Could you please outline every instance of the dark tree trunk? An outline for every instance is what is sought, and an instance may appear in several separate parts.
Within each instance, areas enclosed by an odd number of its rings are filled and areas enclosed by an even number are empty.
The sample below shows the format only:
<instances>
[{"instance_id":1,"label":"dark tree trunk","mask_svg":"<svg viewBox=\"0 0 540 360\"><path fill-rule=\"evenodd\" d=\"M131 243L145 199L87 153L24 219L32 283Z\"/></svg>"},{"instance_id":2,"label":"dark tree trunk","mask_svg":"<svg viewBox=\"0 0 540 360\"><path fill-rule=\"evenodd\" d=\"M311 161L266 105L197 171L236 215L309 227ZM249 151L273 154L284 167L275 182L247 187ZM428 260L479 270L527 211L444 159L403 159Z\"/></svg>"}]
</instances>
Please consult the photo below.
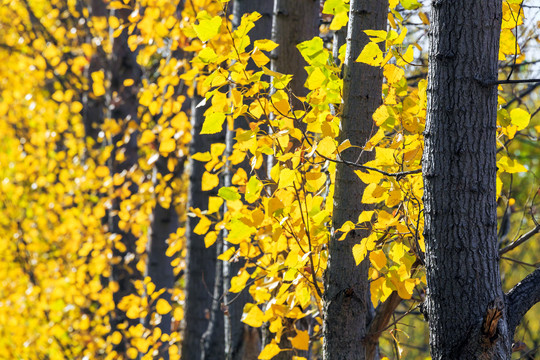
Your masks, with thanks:
<instances>
[{"instance_id":1,"label":"dark tree trunk","mask_svg":"<svg viewBox=\"0 0 540 360\"><path fill-rule=\"evenodd\" d=\"M424 308L429 322L432 359L511 359L511 347L504 305L504 298L499 273L497 243L496 182L496 147L497 71L501 16L501 0L439 0L433 2L428 82L428 99L424 157L423 161L425 222L427 297ZM493 314L501 314L500 321L494 319Z\"/></svg>"},{"instance_id":2,"label":"dark tree trunk","mask_svg":"<svg viewBox=\"0 0 540 360\"><path fill-rule=\"evenodd\" d=\"M168 208L163 207L156 198L156 204L152 216L151 234L147 248L148 256L146 271L146 276L150 277L155 287L155 292L165 288L167 290L158 297L171 303L171 293L169 292L174 286L174 278L173 267L171 264L172 258L166 255L168 247L167 241L171 234L177 231L179 224L178 215L174 207L172 200ZM171 313L160 315L160 320L157 325L161 330L162 334L170 334L172 317ZM167 167L167 158L160 157L156 163L156 167L154 170L154 182L158 172L162 177L170 173ZM165 360L169 360L168 351L168 344L162 344L159 348L159 358ZM171 179L169 180L169 184L180 176L183 171L183 166L177 165L178 168ZM150 317L145 320L146 328L153 328L152 318Z\"/></svg>"},{"instance_id":3,"label":"dark tree trunk","mask_svg":"<svg viewBox=\"0 0 540 360\"><path fill-rule=\"evenodd\" d=\"M272 21L272 40L280 45L272 53L272 59L271 66L272 70L280 73L294 75L289 85L293 94L300 97L306 96L309 90L303 86L307 78L307 74L304 68L307 64L297 48L298 44L319 35L319 28L320 0L274 0L274 7ZM292 321L284 324L284 331L279 344L280 349L291 349L292 345L286 337L294 332ZM273 336L265 324L262 331L262 346L269 344ZM292 351L282 351L272 359L276 360L289 360L292 356ZM290 101L293 108L298 109L302 108L302 104L292 95ZM273 156L268 156L266 166L268 173L272 167ZM293 146L289 151L293 151L301 145L298 141L294 141ZM296 356L306 356L307 352L297 351ZM295 124L303 129L302 124Z\"/></svg>"},{"instance_id":4,"label":"dark tree trunk","mask_svg":"<svg viewBox=\"0 0 540 360\"><path fill-rule=\"evenodd\" d=\"M253 329L241 322L243 309L249 298L249 294L246 288L241 294L229 294L230 281L244 265L245 261L231 262L225 261L222 266L223 274L223 285L224 303L227 309L224 320L225 346L225 359L230 360L247 360L256 359L260 350L260 337L253 335L258 334L258 329ZM273 0L235 0L233 4L233 27L236 28L240 25L242 16L256 11L262 15L249 34L252 43L257 40L266 39L271 37L272 22ZM227 130L226 141L228 156L232 153L236 129L249 129L249 117L238 117L235 121L233 131ZM225 175L224 186L231 186L231 178L240 166L250 175L250 163L246 160L235 167L228 163ZM256 70L256 65L250 62L247 66L247 70ZM230 245L226 240L226 233L223 252L227 250ZM258 348L258 351L251 351ZM245 343L248 339L249 343Z\"/></svg>"},{"instance_id":5,"label":"dark tree trunk","mask_svg":"<svg viewBox=\"0 0 540 360\"><path fill-rule=\"evenodd\" d=\"M290 84L292 92L297 96L305 96L309 90L303 86L307 78L307 74L304 68L307 64L296 47L299 43L311 39L319 34L319 22L320 0L275 0L272 28L272 40L280 45L273 51L272 70L286 74L291 74L294 76Z\"/></svg>"},{"instance_id":6,"label":"dark tree trunk","mask_svg":"<svg viewBox=\"0 0 540 360\"><path fill-rule=\"evenodd\" d=\"M329 252L328 265L325 276L324 312L323 335L325 340L323 351L324 359L366 359L366 337L371 316L372 306L370 301L368 277L369 260L367 258L357 267L352 252L352 247L369 234L370 230L357 230L352 232L342 241L332 238L329 244ZM369 40L362 30L385 30L387 22L388 0L352 0L347 36L347 51L344 66L344 83L343 112L339 142L349 139L353 145L364 146L376 130L371 116L382 102L382 69L354 62ZM347 221L355 222L362 211L373 209L372 207L361 203L362 194L366 186L353 171L353 169L343 164L338 164L335 185L333 225L337 229ZM358 151L349 150L342 154L343 159L354 162L360 157ZM373 152L364 152L360 160L362 163L373 159Z\"/></svg>"},{"instance_id":7,"label":"dark tree trunk","mask_svg":"<svg viewBox=\"0 0 540 360\"><path fill-rule=\"evenodd\" d=\"M108 59L105 78L110 80L110 88L105 96L106 98L107 117L117 121L122 130L112 137L113 150L108 161L111 174L120 174L125 171L126 176L123 184L116 186L115 191L121 187L127 188L130 194L136 194L138 190L138 185L131 180L131 174L138 162L137 132L128 123L133 122L138 123L138 91L142 75L142 71L136 60L136 53L132 52L127 44L128 34L126 29L113 42L111 57ZM119 309L118 305L125 296L132 294L139 295L133 281L141 278L141 274L136 267L137 257L131 255L136 254L136 237L131 231L129 221L121 222L118 213L121 208L122 198L115 196L113 200L113 211L109 213L109 231L113 234L119 234L121 238L114 241L121 241L125 249L120 250L118 246L113 246L113 255L116 260L112 267L111 277L118 285L118 291L113 293L115 308L111 318L111 332L122 329L123 323L133 327L139 323L139 319L129 319L124 311ZM111 10L110 15L126 20L130 12L126 10ZM114 349L120 354L125 353L128 345L125 337ZM134 79L134 85L130 87L124 87L123 82L127 79ZM118 161L115 156L123 152L124 161Z\"/></svg>"},{"instance_id":8,"label":"dark tree trunk","mask_svg":"<svg viewBox=\"0 0 540 360\"><path fill-rule=\"evenodd\" d=\"M182 347L182 360L200 360L202 351L202 335L207 330L212 311L212 293L214 285L217 256L216 243L209 248L205 248L204 236L198 235L192 232L199 220L195 217L188 216L186 227L186 269L184 335ZM200 135L204 118L204 113L207 107L196 107L203 98L197 94L192 100L191 116L192 126L192 142L190 148L190 154L209 151L211 143L224 143L224 132L211 135ZM188 208L198 208L205 211L208 207L208 197L217 195L217 188L209 192L202 191L201 186L202 175L205 171L204 163L189 158L190 183L188 193ZM208 339L210 353L205 353L206 359L222 359L224 355L223 317L216 317L212 339Z\"/></svg>"}]
</instances>

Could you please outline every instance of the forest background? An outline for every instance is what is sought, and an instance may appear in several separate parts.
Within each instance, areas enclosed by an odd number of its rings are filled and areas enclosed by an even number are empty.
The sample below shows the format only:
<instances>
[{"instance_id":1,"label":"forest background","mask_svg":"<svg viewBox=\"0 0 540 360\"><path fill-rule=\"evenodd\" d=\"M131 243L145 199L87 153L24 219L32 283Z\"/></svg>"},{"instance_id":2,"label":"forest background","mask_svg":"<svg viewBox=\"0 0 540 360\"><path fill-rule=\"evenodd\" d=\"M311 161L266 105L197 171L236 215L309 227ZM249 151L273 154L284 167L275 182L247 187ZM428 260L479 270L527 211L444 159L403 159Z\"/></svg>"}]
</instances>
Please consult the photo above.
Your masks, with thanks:
<instances>
[{"instance_id":1,"label":"forest background","mask_svg":"<svg viewBox=\"0 0 540 360\"><path fill-rule=\"evenodd\" d=\"M0 9L0 309L0 359L314 359L331 358L331 327L338 323L344 334L362 333L372 358L429 359L429 335L423 307L426 291L422 165L427 106L428 36L431 16L428 2L413 0L374 1L384 10L382 19L361 29L347 24L363 12L348 10L363 1L256 0L3 0ZM502 3L502 28L500 33L497 123L497 180L498 247L502 282L505 292L538 267L539 142L540 7L532 1L506 0ZM540 310L538 305L528 312L515 332L513 358L535 359L540 355ZM363 329L330 305L332 293L347 294L359 290L367 319ZM347 110L348 80L351 88L365 88L372 103ZM360 84L346 79L351 60L376 79ZM329 272L331 246L343 248L340 273ZM371 121L361 129L343 130L346 119L357 113ZM339 186L340 165L350 169L356 179ZM336 290L333 276L361 281ZM355 130L363 141L353 141Z\"/></svg>"}]
</instances>

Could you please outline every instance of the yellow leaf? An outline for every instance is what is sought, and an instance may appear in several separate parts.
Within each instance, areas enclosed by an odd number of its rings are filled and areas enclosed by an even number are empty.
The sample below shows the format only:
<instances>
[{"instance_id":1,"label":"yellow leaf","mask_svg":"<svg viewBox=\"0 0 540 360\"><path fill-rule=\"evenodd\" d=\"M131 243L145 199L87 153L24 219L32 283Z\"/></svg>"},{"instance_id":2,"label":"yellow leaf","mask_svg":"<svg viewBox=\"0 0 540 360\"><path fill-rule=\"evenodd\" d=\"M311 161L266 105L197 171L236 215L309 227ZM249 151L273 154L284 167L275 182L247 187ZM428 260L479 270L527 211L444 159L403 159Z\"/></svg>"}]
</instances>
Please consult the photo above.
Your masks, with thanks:
<instances>
[{"instance_id":1,"label":"yellow leaf","mask_svg":"<svg viewBox=\"0 0 540 360\"><path fill-rule=\"evenodd\" d=\"M388 84L393 84L401 80L404 75L404 70L392 64L388 64L384 66L384 75L387 80ZM375 119L375 113L374 115L374 121Z\"/></svg>"},{"instance_id":2,"label":"yellow leaf","mask_svg":"<svg viewBox=\"0 0 540 360\"><path fill-rule=\"evenodd\" d=\"M206 217L202 217L195 228L193 230L195 234L202 235L206 233L211 225L211 221Z\"/></svg>"},{"instance_id":3,"label":"yellow leaf","mask_svg":"<svg viewBox=\"0 0 540 360\"><path fill-rule=\"evenodd\" d=\"M218 56L212 48L203 48L199 53L197 57L200 60L204 63L210 63L214 61L218 58Z\"/></svg>"},{"instance_id":4,"label":"yellow leaf","mask_svg":"<svg viewBox=\"0 0 540 360\"><path fill-rule=\"evenodd\" d=\"M176 140L175 142L174 138L167 138L160 142L159 151L159 152L167 154L175 150L176 146Z\"/></svg>"},{"instance_id":5,"label":"yellow leaf","mask_svg":"<svg viewBox=\"0 0 540 360\"><path fill-rule=\"evenodd\" d=\"M345 239L345 238L348 233L349 232L355 229L355 224L351 221L346 221L340 228L335 231L343 233L339 239L340 241Z\"/></svg>"},{"instance_id":6,"label":"yellow leaf","mask_svg":"<svg viewBox=\"0 0 540 360\"><path fill-rule=\"evenodd\" d=\"M136 348L132 347L130 347L126 352L127 355L129 359L136 359L138 357L139 353Z\"/></svg>"},{"instance_id":7,"label":"yellow leaf","mask_svg":"<svg viewBox=\"0 0 540 360\"><path fill-rule=\"evenodd\" d=\"M200 152L192 155L192 159L203 162L207 162L213 159L210 153L208 152L200 153Z\"/></svg>"},{"instance_id":8,"label":"yellow leaf","mask_svg":"<svg viewBox=\"0 0 540 360\"><path fill-rule=\"evenodd\" d=\"M380 66L382 62L383 58L383 53L378 45L373 42L369 42L364 48L356 60L356 62L360 62L365 63L369 65L376 66Z\"/></svg>"},{"instance_id":9,"label":"yellow leaf","mask_svg":"<svg viewBox=\"0 0 540 360\"><path fill-rule=\"evenodd\" d=\"M368 252L374 249L376 238L377 240L377 233L372 232L369 236L361 240L361 244L355 244L352 249L354 260L355 258L356 265L359 265L365 258Z\"/></svg>"},{"instance_id":10,"label":"yellow leaf","mask_svg":"<svg viewBox=\"0 0 540 360\"><path fill-rule=\"evenodd\" d=\"M258 48L260 50L267 51L271 51L278 47L279 45L271 40L265 39L261 40L258 40L254 41L254 47Z\"/></svg>"},{"instance_id":11,"label":"yellow leaf","mask_svg":"<svg viewBox=\"0 0 540 360\"><path fill-rule=\"evenodd\" d=\"M212 134L220 132L223 128L223 124L226 118L224 113L218 113L220 112L216 113L213 113L207 116L206 117L203 124L200 134Z\"/></svg>"},{"instance_id":12,"label":"yellow leaf","mask_svg":"<svg viewBox=\"0 0 540 360\"><path fill-rule=\"evenodd\" d=\"M359 215L358 220L358 224L360 224L366 222L370 222L372 218L374 211L364 211Z\"/></svg>"},{"instance_id":13,"label":"yellow leaf","mask_svg":"<svg viewBox=\"0 0 540 360\"><path fill-rule=\"evenodd\" d=\"M504 172L510 173L527 172L528 170L524 166L520 164L515 160L511 159L507 156L506 156L501 157L497 162L497 167L501 170L506 171Z\"/></svg>"},{"instance_id":14,"label":"yellow leaf","mask_svg":"<svg viewBox=\"0 0 540 360\"><path fill-rule=\"evenodd\" d=\"M267 64L270 60L263 52L257 49L255 50L254 50L251 56L251 57L255 63L258 67L261 67Z\"/></svg>"},{"instance_id":15,"label":"yellow leaf","mask_svg":"<svg viewBox=\"0 0 540 360\"><path fill-rule=\"evenodd\" d=\"M529 123L531 116L528 112L522 109L518 108L514 109L512 109L510 113L511 119L511 123L517 126L517 131L519 131L527 127Z\"/></svg>"},{"instance_id":16,"label":"yellow leaf","mask_svg":"<svg viewBox=\"0 0 540 360\"><path fill-rule=\"evenodd\" d=\"M309 90L313 90L319 88L323 85L327 78L325 74L317 67L311 73L308 77L305 83L305 85Z\"/></svg>"},{"instance_id":17,"label":"yellow leaf","mask_svg":"<svg viewBox=\"0 0 540 360\"><path fill-rule=\"evenodd\" d=\"M98 166L95 171L96 176L101 178L105 177L109 175L109 169L107 166L101 165L102 166Z\"/></svg>"},{"instance_id":18,"label":"yellow leaf","mask_svg":"<svg viewBox=\"0 0 540 360\"><path fill-rule=\"evenodd\" d=\"M202 191L208 191L213 189L217 186L219 185L219 177L217 174L213 174L209 172L204 172L202 176L201 187Z\"/></svg>"},{"instance_id":19,"label":"yellow leaf","mask_svg":"<svg viewBox=\"0 0 540 360\"><path fill-rule=\"evenodd\" d=\"M365 30L364 33L369 36L370 41L377 43L381 42L386 40L387 36L387 31L383 30Z\"/></svg>"},{"instance_id":20,"label":"yellow leaf","mask_svg":"<svg viewBox=\"0 0 540 360\"><path fill-rule=\"evenodd\" d=\"M163 315L169 313L172 309L171 305L164 299L158 299L156 306L156 310L158 314Z\"/></svg>"},{"instance_id":21,"label":"yellow leaf","mask_svg":"<svg viewBox=\"0 0 540 360\"><path fill-rule=\"evenodd\" d=\"M231 286L229 290L229 291L233 293L237 293L244 289L246 285L246 283L250 276L248 272L244 270L240 273L242 274L236 276L231 279Z\"/></svg>"},{"instance_id":22,"label":"yellow leaf","mask_svg":"<svg viewBox=\"0 0 540 360\"><path fill-rule=\"evenodd\" d=\"M91 75L93 82L92 86L93 92L95 96L101 96L105 94L104 79L104 75L103 71L96 71L98 72L93 72Z\"/></svg>"},{"instance_id":23,"label":"yellow leaf","mask_svg":"<svg viewBox=\"0 0 540 360\"><path fill-rule=\"evenodd\" d=\"M385 255L383 251L382 250L378 250L376 251L372 251L369 255L370 260L373 265L376 269L380 271L382 268L386 266L387 260Z\"/></svg>"},{"instance_id":24,"label":"yellow leaf","mask_svg":"<svg viewBox=\"0 0 540 360\"><path fill-rule=\"evenodd\" d=\"M336 13L329 27L329 29L334 31L337 30L341 29L343 26L347 25L349 18L347 12L339 12L337 13Z\"/></svg>"},{"instance_id":25,"label":"yellow leaf","mask_svg":"<svg viewBox=\"0 0 540 360\"><path fill-rule=\"evenodd\" d=\"M295 179L295 172L296 171L285 168L286 169L282 169L279 178L278 188L283 188L292 185Z\"/></svg>"},{"instance_id":26,"label":"yellow leaf","mask_svg":"<svg viewBox=\"0 0 540 360\"><path fill-rule=\"evenodd\" d=\"M408 64L411 64L414 59L414 49L412 45L409 45L405 53L399 58L398 58L396 62L398 66L404 66Z\"/></svg>"},{"instance_id":27,"label":"yellow leaf","mask_svg":"<svg viewBox=\"0 0 540 360\"><path fill-rule=\"evenodd\" d=\"M372 116L374 121L377 126L381 126L390 116L386 105L381 105L380 107L376 109Z\"/></svg>"},{"instance_id":28,"label":"yellow leaf","mask_svg":"<svg viewBox=\"0 0 540 360\"><path fill-rule=\"evenodd\" d=\"M142 133L140 141L141 144L147 144L152 143L155 139L155 135L152 131L147 129Z\"/></svg>"},{"instance_id":29,"label":"yellow leaf","mask_svg":"<svg viewBox=\"0 0 540 360\"><path fill-rule=\"evenodd\" d=\"M335 142L332 138L327 136L328 137L325 137L318 143L317 147L317 151L321 156L328 157L332 157L337 148Z\"/></svg>"},{"instance_id":30,"label":"yellow leaf","mask_svg":"<svg viewBox=\"0 0 540 360\"><path fill-rule=\"evenodd\" d=\"M277 344L273 341L272 343L266 345L259 355L258 359L263 360L269 360L281 352L281 350Z\"/></svg>"},{"instance_id":31,"label":"yellow leaf","mask_svg":"<svg viewBox=\"0 0 540 360\"><path fill-rule=\"evenodd\" d=\"M380 173L375 171L370 170L366 173L362 171L358 170L354 171L358 177L366 184L372 184L370 183L378 184L383 177L384 176Z\"/></svg>"},{"instance_id":32,"label":"yellow leaf","mask_svg":"<svg viewBox=\"0 0 540 360\"><path fill-rule=\"evenodd\" d=\"M213 245L217 239L218 237L218 232L214 231L211 231L206 234L204 239L205 245L206 249L207 248Z\"/></svg>"},{"instance_id":33,"label":"yellow leaf","mask_svg":"<svg viewBox=\"0 0 540 360\"><path fill-rule=\"evenodd\" d=\"M264 321L264 314L259 308L256 304L249 304L249 303L245 305L245 306L241 321L253 327L260 327ZM245 310L249 309L247 312Z\"/></svg>"},{"instance_id":34,"label":"yellow leaf","mask_svg":"<svg viewBox=\"0 0 540 360\"><path fill-rule=\"evenodd\" d=\"M375 183L372 183L368 185L364 191L362 198L362 202L366 204L372 204L384 201L389 195L388 194L385 188L380 186Z\"/></svg>"},{"instance_id":35,"label":"yellow leaf","mask_svg":"<svg viewBox=\"0 0 540 360\"><path fill-rule=\"evenodd\" d=\"M122 339L122 336L120 332L116 331L112 334L111 338L111 342L116 345L120 343Z\"/></svg>"},{"instance_id":36,"label":"yellow leaf","mask_svg":"<svg viewBox=\"0 0 540 360\"><path fill-rule=\"evenodd\" d=\"M296 332L296 336L293 338L289 338L293 347L300 350L308 350L309 348L309 342L310 340L308 331L303 331L297 330Z\"/></svg>"},{"instance_id":37,"label":"yellow leaf","mask_svg":"<svg viewBox=\"0 0 540 360\"><path fill-rule=\"evenodd\" d=\"M222 22L222 18L219 16L215 16L212 18L207 17L206 11L201 11L197 17L199 20L199 24L193 26L195 31L197 35L201 41L205 42L217 35L220 29Z\"/></svg>"}]
</instances>

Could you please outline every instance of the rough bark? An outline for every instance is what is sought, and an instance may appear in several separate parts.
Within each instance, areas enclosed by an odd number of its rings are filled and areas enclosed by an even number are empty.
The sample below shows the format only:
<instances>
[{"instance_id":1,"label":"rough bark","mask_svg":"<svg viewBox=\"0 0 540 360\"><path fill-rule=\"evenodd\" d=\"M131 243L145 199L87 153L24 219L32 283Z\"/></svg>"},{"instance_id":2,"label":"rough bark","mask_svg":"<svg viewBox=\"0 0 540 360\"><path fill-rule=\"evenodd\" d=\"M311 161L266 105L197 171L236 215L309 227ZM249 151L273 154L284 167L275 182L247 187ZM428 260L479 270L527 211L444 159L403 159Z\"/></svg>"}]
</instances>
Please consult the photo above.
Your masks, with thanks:
<instances>
[{"instance_id":1,"label":"rough bark","mask_svg":"<svg viewBox=\"0 0 540 360\"><path fill-rule=\"evenodd\" d=\"M370 308L368 275L369 259L365 260L357 267L352 254L352 247L370 234L368 230L351 231L342 242L334 238L330 240L328 264L325 276L323 335L325 339L323 350L324 359L366 359L366 345L365 338L370 320L369 315ZM388 6L388 0L352 0L347 35L347 51L344 66L344 81L343 112L339 142L349 139L353 145L362 146L368 141L375 130L372 115L381 103L382 89L382 69L355 62L362 49L370 41L363 31L367 29L386 30ZM335 185L333 227L338 228L347 221L356 221L360 213L373 207L360 203L365 186L351 168L338 163ZM349 150L342 154L343 159L355 162L359 156L358 151ZM363 152L359 162L366 162L374 158L373 152Z\"/></svg>"},{"instance_id":2,"label":"rough bark","mask_svg":"<svg viewBox=\"0 0 540 360\"><path fill-rule=\"evenodd\" d=\"M510 359L511 349L498 264L496 196L495 191L497 86L492 83L497 80L497 64L502 3L498 0L438 0L433 2L431 36L429 59L427 116L425 135L425 149L423 161L425 222L427 296L424 308L429 322L432 359Z\"/></svg>"},{"instance_id":3,"label":"rough bark","mask_svg":"<svg viewBox=\"0 0 540 360\"><path fill-rule=\"evenodd\" d=\"M297 96L305 96L309 90L303 86L307 78L307 74L304 68L307 64L296 47L301 42L312 39L314 36L318 36L319 18L319 0L275 0L274 5L274 11L272 25L272 40L280 45L273 51L272 58L272 70L286 74L291 74L294 76L290 84L292 92Z\"/></svg>"},{"instance_id":4,"label":"rough bark","mask_svg":"<svg viewBox=\"0 0 540 360\"><path fill-rule=\"evenodd\" d=\"M186 269L184 335L182 347L182 359L189 360L200 360L202 349L202 336L208 327L212 308L212 293L214 286L216 263L217 259L216 244L206 249L203 236L195 234L193 230L198 222L198 218L189 216L186 225ZM190 148L190 154L209 151L211 143L224 143L224 133L200 136L206 107L196 107L203 98L197 94L192 101L191 117L193 138ZM201 186L202 175L205 171L203 163L189 158L190 183L188 193L188 208L198 208L205 211L208 207L208 196L216 196L217 189L209 192L202 191ZM206 354L207 359L223 359L223 317L216 317L214 337L210 341L211 352Z\"/></svg>"}]
</instances>

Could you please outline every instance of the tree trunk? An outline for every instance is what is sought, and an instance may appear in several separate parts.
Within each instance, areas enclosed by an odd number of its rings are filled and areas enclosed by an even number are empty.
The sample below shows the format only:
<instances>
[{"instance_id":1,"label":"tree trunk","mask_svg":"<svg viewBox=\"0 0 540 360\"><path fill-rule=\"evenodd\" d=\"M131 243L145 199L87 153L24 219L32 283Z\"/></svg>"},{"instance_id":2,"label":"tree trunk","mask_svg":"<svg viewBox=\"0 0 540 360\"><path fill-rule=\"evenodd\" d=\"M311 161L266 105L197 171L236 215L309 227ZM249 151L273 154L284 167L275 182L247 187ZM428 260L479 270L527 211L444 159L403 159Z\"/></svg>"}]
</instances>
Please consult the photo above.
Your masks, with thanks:
<instances>
[{"instance_id":1,"label":"tree trunk","mask_svg":"<svg viewBox=\"0 0 540 360\"><path fill-rule=\"evenodd\" d=\"M280 45L273 51L272 64L272 70L286 74L291 74L294 76L290 84L292 92L297 96L303 96L307 95L308 89L303 86L307 78L307 74L304 68L307 64L296 47L299 43L311 39L319 34L319 18L320 4L319 0L275 0L274 5L274 11L272 25L272 40Z\"/></svg>"},{"instance_id":2,"label":"tree trunk","mask_svg":"<svg viewBox=\"0 0 540 360\"><path fill-rule=\"evenodd\" d=\"M142 75L142 71L136 60L136 53L132 52L127 43L128 33L125 29L117 38L110 37L113 43L111 57L108 59L105 78L110 80L110 88L106 95L107 117L117 121L122 130L112 137L113 150L108 161L111 174L120 174L126 170L127 174L123 184L115 187L115 191L121 187L127 188L130 194L136 194L138 190L137 184L130 179L130 175L138 163L137 133L129 126L130 122L138 122L138 91ZM125 296L132 294L139 296L139 292L135 287L133 281L142 277L136 267L137 257L132 255L136 254L136 237L131 231L129 222L121 222L118 213L121 208L122 198L115 196L113 200L113 211L109 213L109 231L113 234L121 235L121 239L114 241L120 241L126 249L119 250L117 246L113 246L113 257L118 260L113 263L111 277L118 285L118 290L113 293L115 308L111 320L111 332L124 328L122 324L133 326L138 325L139 319L129 319L124 311L119 309L118 305ZM116 352L127 358L125 354L128 345L125 336L120 343L113 348ZM110 15L126 20L130 12L124 9L112 10ZM134 86L124 88L123 83L127 79L134 79ZM116 158L118 153L123 153L124 160L119 162Z\"/></svg>"},{"instance_id":3,"label":"tree trunk","mask_svg":"<svg viewBox=\"0 0 540 360\"><path fill-rule=\"evenodd\" d=\"M248 360L248 349L260 348L260 343L257 336L246 336L249 334L253 335L258 333L258 329L253 329L241 322L243 309L249 298L249 294L246 288L241 294L229 294L231 280L245 264L244 260L232 263L226 260L223 264L223 285L224 303L227 309L224 320L225 346L225 359L238 359ZM272 22L273 0L235 0L233 4L233 29L240 25L242 16L256 11L262 15L249 34L252 43L257 40L266 39L271 36ZM238 129L249 129L249 117L239 117L235 119L233 131L228 129L226 135L227 155L231 154L233 149L235 132ZM227 165L224 182L224 186L231 186L231 178L240 167L250 174L250 163L246 160L237 166ZM256 66L252 63L248 63L246 70L256 70ZM231 246L226 240L226 231L225 230L224 252ZM248 339L250 344L244 343ZM257 357L258 353L253 356Z\"/></svg>"},{"instance_id":4,"label":"tree trunk","mask_svg":"<svg viewBox=\"0 0 540 360\"><path fill-rule=\"evenodd\" d=\"M303 86L307 78L307 74L304 68L307 64L296 47L300 43L319 35L320 0L275 0L272 21L272 40L280 45L272 53L271 69L277 72L294 75L289 85L293 94L300 97L306 96L309 91ZM262 346L269 344L273 336L265 324L262 331ZM279 347L283 349L291 349L292 345L285 334L289 332L284 328ZM272 359L276 360L289 360L292 355L290 351L282 351ZM291 95L290 102L293 108L302 109L302 103ZM273 156L268 156L266 166L269 178L269 173L273 165ZM290 151L294 151L300 144L295 140L293 147ZM292 322L283 325L286 328L292 328ZM297 352L297 355L302 356L302 352ZM295 331L289 330L290 334ZM295 124L301 127L302 124Z\"/></svg>"},{"instance_id":5,"label":"tree trunk","mask_svg":"<svg viewBox=\"0 0 540 360\"><path fill-rule=\"evenodd\" d=\"M182 347L182 360L200 360L202 351L202 336L208 327L211 316L212 304L212 298L211 294L214 288L215 273L217 257L216 244L206 249L204 242L204 236L196 235L193 231L199 220L195 217L188 216L186 227L186 274L184 320L184 337ZM190 154L209 151L211 143L224 143L224 132L211 135L200 135L204 118L204 113L207 107L196 107L203 98L197 94L192 100L191 114L193 139L190 148ZM205 171L204 163L189 158L190 182L188 193L188 208L198 208L205 211L208 207L208 197L217 195L217 188L209 192L202 191L201 187L202 175ZM206 353L207 359L222 359L224 355L223 348L223 317L217 317L213 339L209 340L211 353Z\"/></svg>"},{"instance_id":6,"label":"tree trunk","mask_svg":"<svg viewBox=\"0 0 540 360\"><path fill-rule=\"evenodd\" d=\"M497 69L501 16L501 0L439 0L433 2L428 82L428 98L423 165L426 256L427 298L424 308L429 322L432 359L511 359L511 348L498 263L496 196L496 153Z\"/></svg>"},{"instance_id":7,"label":"tree trunk","mask_svg":"<svg viewBox=\"0 0 540 360\"><path fill-rule=\"evenodd\" d=\"M323 335L325 340L323 350L324 359L366 359L366 343L364 339L367 334L372 306L370 301L368 275L369 262L367 258L357 267L352 252L353 246L369 235L370 230L357 230L349 233L343 241L332 238L329 244L329 256L325 279ZM386 30L388 6L388 0L352 0L347 35L347 49L344 67L344 82L343 113L339 143L348 138L353 145L364 146L376 130L371 116L382 102L382 69L355 62L362 49L370 41L362 30ZM366 186L353 171L353 169L343 164L337 164L334 203L333 227L337 229L347 221L356 222L361 211L372 210L372 206L361 203L362 194ZM359 152L351 150L358 148L354 147L342 154L343 159L354 162L359 158ZM374 152L364 152L360 160L361 164L374 158Z\"/></svg>"}]
</instances>

